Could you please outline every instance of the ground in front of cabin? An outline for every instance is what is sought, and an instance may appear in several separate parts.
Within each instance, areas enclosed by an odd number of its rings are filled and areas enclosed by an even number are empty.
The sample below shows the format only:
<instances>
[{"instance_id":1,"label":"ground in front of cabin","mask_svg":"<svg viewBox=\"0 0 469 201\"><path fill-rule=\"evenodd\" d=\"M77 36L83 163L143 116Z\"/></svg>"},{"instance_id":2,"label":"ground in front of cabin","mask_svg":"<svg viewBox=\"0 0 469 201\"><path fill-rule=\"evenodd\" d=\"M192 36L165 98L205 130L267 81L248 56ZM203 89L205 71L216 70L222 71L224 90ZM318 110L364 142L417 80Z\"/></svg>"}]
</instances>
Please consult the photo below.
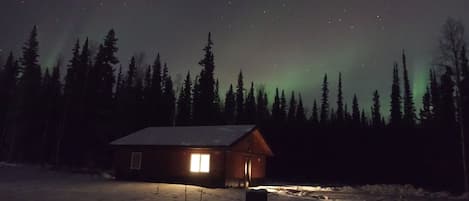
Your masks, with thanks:
<instances>
[{"instance_id":1,"label":"ground in front of cabin","mask_svg":"<svg viewBox=\"0 0 469 201\"><path fill-rule=\"evenodd\" d=\"M4 163L0 162L0 200L7 201L131 201L245 201L245 189L216 189L185 185L136 182L116 181L104 174L77 174L52 171L37 167ZM371 186L349 187L286 186L282 185L262 186L257 188L269 190L268 201L326 200L347 201L370 200L390 201L405 200L411 201L436 200L440 201L449 200L469 200L468 196L451 196L444 192L432 193L408 186L376 185Z\"/></svg>"}]
</instances>

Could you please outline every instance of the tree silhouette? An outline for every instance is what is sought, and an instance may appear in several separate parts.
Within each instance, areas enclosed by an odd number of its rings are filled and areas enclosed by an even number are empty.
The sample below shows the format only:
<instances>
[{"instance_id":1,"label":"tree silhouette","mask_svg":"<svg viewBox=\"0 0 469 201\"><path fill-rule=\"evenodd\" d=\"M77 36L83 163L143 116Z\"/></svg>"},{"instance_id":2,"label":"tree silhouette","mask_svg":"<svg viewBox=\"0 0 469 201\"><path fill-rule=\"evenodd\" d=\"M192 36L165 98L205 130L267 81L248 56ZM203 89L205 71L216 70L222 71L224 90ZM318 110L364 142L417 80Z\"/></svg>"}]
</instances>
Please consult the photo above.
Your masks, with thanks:
<instances>
[{"instance_id":1,"label":"tree silhouette","mask_svg":"<svg viewBox=\"0 0 469 201\"><path fill-rule=\"evenodd\" d=\"M272 106L272 119L274 123L274 125L279 125L277 124L281 122L281 115L280 100L279 89L277 88L276 87L274 99Z\"/></svg>"},{"instance_id":2,"label":"tree silhouette","mask_svg":"<svg viewBox=\"0 0 469 201\"><path fill-rule=\"evenodd\" d=\"M287 119L287 103L285 94L284 90L281 91L280 104L280 119L279 123L285 123Z\"/></svg>"},{"instance_id":3,"label":"tree silhouette","mask_svg":"<svg viewBox=\"0 0 469 201\"><path fill-rule=\"evenodd\" d=\"M258 91L257 92L257 107L256 112L257 110L257 116L256 114L257 120L255 121L259 124L261 124L263 123L269 119L269 115L268 102L267 94L265 91L263 87L259 87Z\"/></svg>"},{"instance_id":4,"label":"tree silhouette","mask_svg":"<svg viewBox=\"0 0 469 201\"><path fill-rule=\"evenodd\" d=\"M304 108L301 94L299 94L298 97L298 102L296 110L296 115L295 120L298 124L303 125L306 121L306 115L305 110Z\"/></svg>"},{"instance_id":5,"label":"tree silhouette","mask_svg":"<svg viewBox=\"0 0 469 201\"><path fill-rule=\"evenodd\" d=\"M214 104L215 120L216 118L215 122L216 124L220 124L224 123L223 118L222 108L222 104L219 93L219 80L217 79L215 83L215 90L214 92L215 96L214 100Z\"/></svg>"},{"instance_id":6,"label":"tree silhouette","mask_svg":"<svg viewBox=\"0 0 469 201\"><path fill-rule=\"evenodd\" d=\"M448 67L447 69L446 67L446 71L441 77L441 86L440 84L441 99L440 112L439 110L440 115L438 118L438 120L442 126L444 128L448 129L452 129L456 127L456 117L455 115L456 109L454 97L454 90L455 84L452 78L453 74L453 73L452 69Z\"/></svg>"},{"instance_id":7,"label":"tree silhouette","mask_svg":"<svg viewBox=\"0 0 469 201\"><path fill-rule=\"evenodd\" d=\"M22 49L21 67L22 70L18 85L20 98L20 118L17 122L22 130L15 136L16 140L14 141L19 143L18 145L25 148L23 153L20 153L15 143L13 143L13 154L20 154L15 156L10 156L10 159L27 160L35 161L38 157L37 155L39 147L38 148L38 143L34 143L40 141L40 136L36 135L34 131L40 130L40 121L38 121L40 116L40 99L41 75L41 68L38 62L39 54L38 56L39 46L37 38L37 28L35 25L28 39Z\"/></svg>"},{"instance_id":8,"label":"tree silhouette","mask_svg":"<svg viewBox=\"0 0 469 201\"><path fill-rule=\"evenodd\" d=\"M297 103L295 97L294 91L292 91L290 98L288 110L287 116L287 120L290 124L295 122L296 120L296 115Z\"/></svg>"},{"instance_id":9,"label":"tree silhouette","mask_svg":"<svg viewBox=\"0 0 469 201\"><path fill-rule=\"evenodd\" d=\"M373 94L373 104L371 110L372 121L372 125L374 128L378 128L382 127L382 118L380 110L381 110L380 97L380 96L377 90L375 90L375 91Z\"/></svg>"},{"instance_id":10,"label":"tree silhouette","mask_svg":"<svg viewBox=\"0 0 469 201\"><path fill-rule=\"evenodd\" d=\"M327 123L329 116L329 100L328 102L329 94L328 83L327 78L327 74L325 74L324 77L322 87L322 94L321 105L320 118L320 122L323 126Z\"/></svg>"},{"instance_id":11,"label":"tree silhouette","mask_svg":"<svg viewBox=\"0 0 469 201\"><path fill-rule=\"evenodd\" d=\"M412 92L410 86L410 81L409 81L407 65L405 52L403 51L402 55L403 71L404 91L404 98L403 96L404 107L403 122L406 126L413 127L414 127L416 122L415 121L416 118L415 109Z\"/></svg>"},{"instance_id":12,"label":"tree silhouette","mask_svg":"<svg viewBox=\"0 0 469 201\"><path fill-rule=\"evenodd\" d=\"M150 112L149 116L147 117L150 125L154 126L158 126L162 125L163 118L161 115L161 111L163 107L162 98L163 91L162 90L162 68L160 54L158 53L154 62L153 61L152 70L151 85L150 89L150 93L148 97L150 103L152 103L151 107L149 108Z\"/></svg>"},{"instance_id":13,"label":"tree silhouette","mask_svg":"<svg viewBox=\"0 0 469 201\"><path fill-rule=\"evenodd\" d=\"M214 104L215 94L215 86L214 71L215 67L214 60L214 55L212 51L213 41L212 43L211 34L209 31L207 44L204 49L205 54L203 59L198 63L202 68L199 79L200 97L199 103L200 105L200 110L198 110L200 119L199 118L199 123L204 125L211 124L216 120L216 113Z\"/></svg>"},{"instance_id":14,"label":"tree silhouette","mask_svg":"<svg viewBox=\"0 0 469 201\"><path fill-rule=\"evenodd\" d=\"M236 99L232 84L230 84L230 87L227 93L226 94L225 100L224 117L226 123L229 124L234 124L236 121L235 117L236 105Z\"/></svg>"},{"instance_id":15,"label":"tree silhouette","mask_svg":"<svg viewBox=\"0 0 469 201\"><path fill-rule=\"evenodd\" d=\"M462 84L462 75L467 68L462 66L462 63L466 57L465 52L466 38L464 26L462 21L449 18L443 26L441 32L439 43L439 55L437 59L439 67L446 68L446 72L442 78L442 104L449 104L450 98L444 96L448 96L450 91L449 87L451 84L448 76L452 76L455 77L455 83L453 84L455 89L455 101L457 113L456 112L461 144L461 154L463 166L464 178L464 186L465 192L469 192L469 172L467 159L466 146L467 143L465 137L464 111L465 111L463 103L464 99L464 93L461 91L465 88ZM448 111L444 111L442 110L443 116L448 116ZM448 119L448 124L451 119Z\"/></svg>"},{"instance_id":16,"label":"tree silhouette","mask_svg":"<svg viewBox=\"0 0 469 201\"><path fill-rule=\"evenodd\" d=\"M359 105L358 101L357 96L358 95L354 94L352 104L352 124L355 128L359 128L360 126L360 121L361 123L360 116L360 112Z\"/></svg>"},{"instance_id":17,"label":"tree silhouette","mask_svg":"<svg viewBox=\"0 0 469 201\"><path fill-rule=\"evenodd\" d=\"M314 100L313 105L311 120L313 126L317 126L319 123L319 112L317 102L318 101Z\"/></svg>"},{"instance_id":18,"label":"tree silhouette","mask_svg":"<svg viewBox=\"0 0 469 201\"><path fill-rule=\"evenodd\" d=\"M163 122L162 120L162 125L165 126L170 126L174 125L175 111L175 94L171 77L168 72L168 67L166 63L164 64L162 80L163 82L162 106L161 115Z\"/></svg>"},{"instance_id":19,"label":"tree silhouette","mask_svg":"<svg viewBox=\"0 0 469 201\"><path fill-rule=\"evenodd\" d=\"M245 108L244 95L243 76L242 71L240 71L238 76L238 80L236 92L236 122L237 124L241 124L245 123Z\"/></svg>"},{"instance_id":20,"label":"tree silhouette","mask_svg":"<svg viewBox=\"0 0 469 201\"><path fill-rule=\"evenodd\" d=\"M251 124L255 123L255 122L257 118L256 116L257 114L256 107L257 109L256 102L256 101L254 93L254 86L253 82L251 82L251 86L247 96L246 98L245 107L245 113L246 123Z\"/></svg>"},{"instance_id":21,"label":"tree silhouette","mask_svg":"<svg viewBox=\"0 0 469 201\"><path fill-rule=\"evenodd\" d=\"M60 59L54 67L53 66L52 75L47 68L43 80L42 90L43 104L43 111L40 112L43 114L43 123L42 134L40 144L39 155L39 159L42 164L44 164L52 161L55 151L54 149L58 133L57 126L60 121L62 105L62 85L60 79L60 74L61 62Z\"/></svg>"},{"instance_id":22,"label":"tree silhouette","mask_svg":"<svg viewBox=\"0 0 469 201\"><path fill-rule=\"evenodd\" d=\"M362 109L361 114L360 121L361 119L361 127L363 128L367 128L369 123L368 118L366 116L365 111L366 110Z\"/></svg>"},{"instance_id":23,"label":"tree silhouette","mask_svg":"<svg viewBox=\"0 0 469 201\"><path fill-rule=\"evenodd\" d=\"M15 93L17 85L19 70L19 65L12 52L10 52L6 62L2 69L0 69L0 96L2 97L0 100L0 158L6 158L9 150L7 145L11 144L12 139L8 135L8 129L11 124L12 118L13 109L15 106L14 99L15 101Z\"/></svg>"},{"instance_id":24,"label":"tree silhouette","mask_svg":"<svg viewBox=\"0 0 469 201\"><path fill-rule=\"evenodd\" d=\"M191 125L191 116L192 94L192 81L190 76L190 72L188 72L184 81L184 83L180 91L179 97L177 103L176 125L184 126L189 125Z\"/></svg>"},{"instance_id":25,"label":"tree silhouette","mask_svg":"<svg viewBox=\"0 0 469 201\"><path fill-rule=\"evenodd\" d=\"M432 123L436 124L433 126L440 125L441 125L441 122L439 121L441 118L441 97L440 86L437 80L437 78L436 74L434 70L430 70L430 84L431 100L431 104L432 106L431 111L433 115L433 120L437 120Z\"/></svg>"},{"instance_id":26,"label":"tree silhouette","mask_svg":"<svg viewBox=\"0 0 469 201\"><path fill-rule=\"evenodd\" d=\"M393 127L397 127L401 125L402 113L401 106L401 102L400 85L398 67L397 63L394 64L393 73L393 79L391 95L391 103L390 114L391 112L390 121L390 126ZM373 121L375 120L374 118Z\"/></svg>"},{"instance_id":27,"label":"tree silhouette","mask_svg":"<svg viewBox=\"0 0 469 201\"><path fill-rule=\"evenodd\" d=\"M431 109L432 108L431 101L431 96L429 87L426 87L426 90L424 96L422 97L422 101L423 105L421 110L420 111L420 120L423 127L427 127L430 126L433 119L433 115Z\"/></svg>"},{"instance_id":28,"label":"tree silhouette","mask_svg":"<svg viewBox=\"0 0 469 201\"><path fill-rule=\"evenodd\" d=\"M337 93L337 112L336 110L337 116L336 114L338 124L341 125L344 123L344 105L342 87L342 76L340 72L339 74L338 84Z\"/></svg>"}]
</instances>

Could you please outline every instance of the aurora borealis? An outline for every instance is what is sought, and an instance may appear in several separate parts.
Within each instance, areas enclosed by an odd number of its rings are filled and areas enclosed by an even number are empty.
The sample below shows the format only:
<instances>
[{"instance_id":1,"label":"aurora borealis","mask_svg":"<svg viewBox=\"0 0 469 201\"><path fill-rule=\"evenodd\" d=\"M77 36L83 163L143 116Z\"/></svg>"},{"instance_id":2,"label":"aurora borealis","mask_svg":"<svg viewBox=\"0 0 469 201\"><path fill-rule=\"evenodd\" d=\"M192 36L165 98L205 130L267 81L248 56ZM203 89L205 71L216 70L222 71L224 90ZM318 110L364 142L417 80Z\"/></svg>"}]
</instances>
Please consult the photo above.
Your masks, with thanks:
<instances>
[{"instance_id":1,"label":"aurora borealis","mask_svg":"<svg viewBox=\"0 0 469 201\"><path fill-rule=\"evenodd\" d=\"M440 27L447 17L460 18L469 28L469 1L465 0L362 0L358 1L336 0L271 0L267 1L231 0L164 1L150 0L21 0L2 0L0 4L0 54L4 55L11 50L18 53L32 26L36 24L39 29L41 64L51 66L60 55L68 62L74 40L78 38L82 40L88 37L97 44L110 28L115 28L118 38L119 56L122 66L126 67L131 56L140 53L145 53L144 63L150 63L159 51L163 60L167 62L177 84L189 69L194 75L202 69L197 64L203 54L202 50L209 30L213 35L216 69L216 76L222 81L221 86L223 92L231 82L235 84L238 72L242 69L246 83L254 81L256 85L264 85L269 89L279 87L288 91L293 90L302 94L305 103L309 109L314 98L319 98L320 86L324 72L329 75L331 94L331 105L335 104L336 82L339 71L343 73L345 100L350 104L353 93L357 93L362 107L368 109L372 91L378 89L383 99L383 110L387 110L393 61L400 62L402 49L406 50L417 107L419 106L426 82L428 69L432 66L432 58L435 54Z\"/></svg>"}]
</instances>

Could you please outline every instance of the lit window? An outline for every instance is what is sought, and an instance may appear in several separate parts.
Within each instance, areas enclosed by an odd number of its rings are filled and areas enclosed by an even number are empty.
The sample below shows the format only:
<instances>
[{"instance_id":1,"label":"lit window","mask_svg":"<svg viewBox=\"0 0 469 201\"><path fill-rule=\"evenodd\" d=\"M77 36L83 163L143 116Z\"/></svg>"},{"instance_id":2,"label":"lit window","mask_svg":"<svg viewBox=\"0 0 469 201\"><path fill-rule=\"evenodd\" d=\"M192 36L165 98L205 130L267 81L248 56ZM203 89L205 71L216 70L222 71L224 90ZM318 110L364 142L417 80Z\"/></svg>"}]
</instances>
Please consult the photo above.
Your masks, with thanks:
<instances>
[{"instance_id":1,"label":"lit window","mask_svg":"<svg viewBox=\"0 0 469 201\"><path fill-rule=\"evenodd\" d=\"M130 169L135 170L140 170L141 168L142 153L140 152L132 152L131 154Z\"/></svg>"},{"instance_id":2,"label":"lit window","mask_svg":"<svg viewBox=\"0 0 469 201\"><path fill-rule=\"evenodd\" d=\"M207 173L210 171L210 155L208 154L191 154L191 162L190 171L198 173L198 172Z\"/></svg>"}]
</instances>

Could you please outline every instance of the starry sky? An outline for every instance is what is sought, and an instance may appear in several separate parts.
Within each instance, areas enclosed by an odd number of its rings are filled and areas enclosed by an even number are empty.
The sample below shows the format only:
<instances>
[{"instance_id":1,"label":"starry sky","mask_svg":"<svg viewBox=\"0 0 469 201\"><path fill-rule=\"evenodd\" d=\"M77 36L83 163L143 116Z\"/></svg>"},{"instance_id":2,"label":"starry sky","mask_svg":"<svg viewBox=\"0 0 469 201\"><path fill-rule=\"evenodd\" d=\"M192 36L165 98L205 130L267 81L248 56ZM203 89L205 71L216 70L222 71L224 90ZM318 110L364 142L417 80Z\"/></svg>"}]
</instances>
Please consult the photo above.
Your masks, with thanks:
<instances>
[{"instance_id":1,"label":"starry sky","mask_svg":"<svg viewBox=\"0 0 469 201\"><path fill-rule=\"evenodd\" d=\"M256 86L263 85L272 93L275 87L302 93L305 104L310 107L315 98L320 98L320 86L324 73L328 73L331 91L331 106L335 103L337 73L342 72L346 102L350 104L353 93L357 93L361 104L368 109L373 89L378 89L382 97L383 111L387 110L390 91L392 66L394 61L400 61L402 49L406 49L415 98L418 106L424 91L428 70L436 53L437 40L441 26L448 17L460 18L469 28L469 1L465 0L263 0L126 0L0 0L0 54L4 55L11 50L18 54L33 25L38 25L39 33L41 62L45 67L52 66L58 57L68 60L71 54L72 45L77 38L89 37L95 47L100 42L110 28L115 28L118 37L119 57L123 66L127 66L131 55L140 55L142 63L149 63L154 60L156 52L160 52L163 60L167 62L176 84L180 83L186 72L198 73L201 68L197 64L203 55L202 49L206 42L207 32L211 31L215 46L216 75L221 81L222 92L231 83L235 84L238 73L242 68L246 82L254 81Z\"/></svg>"}]
</instances>

